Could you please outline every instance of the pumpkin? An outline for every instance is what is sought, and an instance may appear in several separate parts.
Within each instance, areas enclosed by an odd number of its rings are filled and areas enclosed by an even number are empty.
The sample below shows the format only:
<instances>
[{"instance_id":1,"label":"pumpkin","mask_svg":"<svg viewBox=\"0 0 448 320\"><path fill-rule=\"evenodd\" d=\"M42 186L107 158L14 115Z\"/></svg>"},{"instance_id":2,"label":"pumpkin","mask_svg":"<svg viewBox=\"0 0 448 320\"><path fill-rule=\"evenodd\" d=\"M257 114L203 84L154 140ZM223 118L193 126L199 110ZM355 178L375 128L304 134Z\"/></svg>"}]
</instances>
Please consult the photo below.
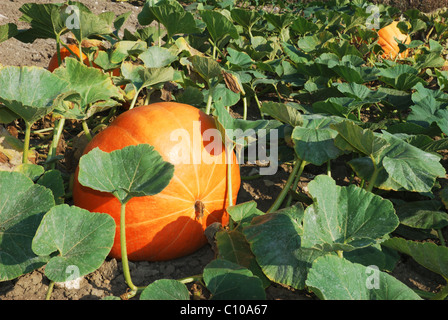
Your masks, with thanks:
<instances>
[{"instance_id":1,"label":"pumpkin","mask_svg":"<svg viewBox=\"0 0 448 320\"><path fill-rule=\"evenodd\" d=\"M70 44L66 46L70 49L65 48L67 47L62 46L60 50L61 62L67 57L73 56L70 50L79 58L80 54L79 53L79 46L76 44ZM49 64L47 69L52 72L59 67L58 58L57 53L55 53L50 60ZM90 65L96 68L101 69L100 67L93 62L89 62L88 58L82 51L81 53L82 58L85 65L90 66ZM87 41L83 41L83 47L92 46L96 45L98 42L91 40ZM120 76L120 69L118 68L112 71L113 76Z\"/></svg>"},{"instance_id":2,"label":"pumpkin","mask_svg":"<svg viewBox=\"0 0 448 320\"><path fill-rule=\"evenodd\" d=\"M411 41L409 35L403 34L397 27L398 22L395 21L390 24L384 27L378 31L378 43L382 48L384 52L382 57L388 59L395 59L399 51L398 43L395 38L408 45ZM399 58L407 58L409 49L399 54Z\"/></svg>"},{"instance_id":3,"label":"pumpkin","mask_svg":"<svg viewBox=\"0 0 448 320\"><path fill-rule=\"evenodd\" d=\"M97 147L103 151L108 152L128 146L144 143L152 145L161 155L164 160L173 163L175 169L173 177L167 187L160 193L152 196L134 197L126 204L126 241L129 261L143 260L152 261L168 260L184 256L194 252L207 243L204 233L206 227L215 222L226 225L229 220L226 210L228 204L227 173L224 146L221 153L218 148L205 151L210 142L201 138L206 129L216 129L214 119L193 106L172 102L160 102L135 108L120 114L107 128L96 135L85 148L84 154ZM93 212L108 213L114 218L117 226L114 244L110 253L110 257L121 259L120 236L120 202L111 194L93 190L80 184L77 179L79 166L75 173L73 189L73 199L75 205ZM180 143L189 146L197 146L195 150L208 153L215 162L209 161L180 162L178 152ZM235 203L241 181L239 167L234 152L231 167L232 196ZM182 128L189 138L171 138L172 133Z\"/></svg>"}]
</instances>

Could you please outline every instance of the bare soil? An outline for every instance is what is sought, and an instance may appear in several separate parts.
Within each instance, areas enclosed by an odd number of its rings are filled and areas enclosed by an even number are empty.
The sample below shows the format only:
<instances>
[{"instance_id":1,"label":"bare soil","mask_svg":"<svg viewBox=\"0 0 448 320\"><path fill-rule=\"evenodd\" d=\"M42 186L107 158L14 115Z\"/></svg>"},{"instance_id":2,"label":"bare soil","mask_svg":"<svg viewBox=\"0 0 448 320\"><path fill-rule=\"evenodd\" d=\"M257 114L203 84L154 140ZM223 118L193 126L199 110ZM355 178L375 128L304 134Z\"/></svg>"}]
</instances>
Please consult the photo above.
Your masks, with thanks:
<instances>
[{"instance_id":1,"label":"bare soil","mask_svg":"<svg viewBox=\"0 0 448 320\"><path fill-rule=\"evenodd\" d=\"M118 296L124 293L127 289L122 272L120 261L108 258L98 270L84 277L77 287L56 286L52 295L53 300L92 300L101 299L108 296ZM179 279L202 273L203 268L216 257L211 246L207 245L189 256L169 261L159 262L139 262L131 263L131 274L135 285L146 285L158 279L165 278ZM28 45L13 39L0 43L0 63L6 65L47 67L49 61L55 50L55 40L38 40ZM253 180L243 181L238 198L238 203L255 200L260 210L267 210L285 183L290 169L286 166L281 166L275 175ZM0 300L39 300L44 299L50 281L44 276L44 269L40 268L11 281L0 282ZM438 276L423 268L409 258L404 257L398 264L393 274L399 279L411 287L427 291L437 291L442 281ZM131 10L132 14L124 26L132 31L138 27L137 16L141 8L126 2L113 2L109 0L83 0L82 2L94 12L113 11L118 15ZM18 20L21 15L19 8L25 3L37 1L33 0L0 0L0 24L12 22L23 28L28 26ZM273 284L267 290L267 299L295 300L314 299L313 296L304 291L296 290ZM307 166L299 186L302 190L306 190L306 184L314 175L326 172L324 168ZM194 298L203 299L207 297L207 292L198 282L188 285ZM348 170L343 162L334 161L333 171L339 175L342 180ZM241 168L243 176L249 175L254 166L244 164ZM51 0L40 0L39 3L51 3Z\"/></svg>"}]
</instances>

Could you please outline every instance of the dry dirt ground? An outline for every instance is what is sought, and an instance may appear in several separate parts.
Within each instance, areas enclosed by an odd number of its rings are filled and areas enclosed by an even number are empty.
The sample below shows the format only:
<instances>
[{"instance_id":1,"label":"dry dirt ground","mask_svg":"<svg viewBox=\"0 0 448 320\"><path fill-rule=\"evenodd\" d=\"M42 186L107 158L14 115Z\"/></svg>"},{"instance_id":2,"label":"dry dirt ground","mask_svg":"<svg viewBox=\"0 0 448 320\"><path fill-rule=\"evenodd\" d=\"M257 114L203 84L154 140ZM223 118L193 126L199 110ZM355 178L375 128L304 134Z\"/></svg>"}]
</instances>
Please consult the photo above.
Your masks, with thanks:
<instances>
[{"instance_id":1,"label":"dry dirt ground","mask_svg":"<svg viewBox=\"0 0 448 320\"><path fill-rule=\"evenodd\" d=\"M107 259L99 269L83 279L77 288L67 288L56 286L52 295L52 299L59 300L101 299L108 296L117 296L125 292L127 288L122 274L121 263L114 259ZM202 273L203 267L214 258L214 253L208 245L189 256L166 262L145 262L131 263L131 274L135 285L146 285L157 279L166 278L178 279ZM46 67L52 54L55 50L55 40L37 40L31 44L24 44L14 39L10 39L0 44L0 63L4 65L29 66L37 66ZM0 282L0 300L31 300L44 299L49 282L42 268L11 281ZM257 203L259 209L266 210L278 194L288 175L288 169L281 167L275 176L264 179L260 179L243 182L238 199L239 203L254 199ZM403 259L398 263L394 275L411 287L426 290L437 290L441 280L433 274L409 259ZM137 15L142 9L126 2L112 2L108 0L82 0L93 12L112 11L118 15L128 11L133 12L125 26L131 31L137 27ZM17 20L21 15L18 9L26 2L37 2L33 0L0 0L0 24L12 22L19 24L19 28L28 26ZM267 299L301 300L314 298L305 292L283 287L278 285L271 285L267 290ZM300 185L305 186L307 181L306 176L323 172L324 168L307 168ZM189 284L190 290L201 298L201 287L196 284ZM343 162L334 164L334 170L346 170ZM242 175L248 175L251 168L242 167ZM40 0L39 3L51 3L51 0ZM202 298L207 296L206 292L202 292Z\"/></svg>"}]
</instances>

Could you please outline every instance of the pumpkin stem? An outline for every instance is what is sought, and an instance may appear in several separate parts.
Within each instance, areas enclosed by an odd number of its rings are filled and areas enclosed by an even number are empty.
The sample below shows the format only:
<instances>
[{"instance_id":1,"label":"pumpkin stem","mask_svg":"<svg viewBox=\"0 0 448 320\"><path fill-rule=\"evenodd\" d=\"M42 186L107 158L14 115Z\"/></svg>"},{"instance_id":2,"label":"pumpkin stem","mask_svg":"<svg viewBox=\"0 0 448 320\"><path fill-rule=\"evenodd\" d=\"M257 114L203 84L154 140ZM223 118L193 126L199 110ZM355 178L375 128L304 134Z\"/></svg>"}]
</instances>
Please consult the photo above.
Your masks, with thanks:
<instances>
[{"instance_id":1,"label":"pumpkin stem","mask_svg":"<svg viewBox=\"0 0 448 320\"><path fill-rule=\"evenodd\" d=\"M197 219L199 219L203 217L203 213L204 213L205 206L202 201L198 200L197 199L194 205L195 211L196 220Z\"/></svg>"}]
</instances>

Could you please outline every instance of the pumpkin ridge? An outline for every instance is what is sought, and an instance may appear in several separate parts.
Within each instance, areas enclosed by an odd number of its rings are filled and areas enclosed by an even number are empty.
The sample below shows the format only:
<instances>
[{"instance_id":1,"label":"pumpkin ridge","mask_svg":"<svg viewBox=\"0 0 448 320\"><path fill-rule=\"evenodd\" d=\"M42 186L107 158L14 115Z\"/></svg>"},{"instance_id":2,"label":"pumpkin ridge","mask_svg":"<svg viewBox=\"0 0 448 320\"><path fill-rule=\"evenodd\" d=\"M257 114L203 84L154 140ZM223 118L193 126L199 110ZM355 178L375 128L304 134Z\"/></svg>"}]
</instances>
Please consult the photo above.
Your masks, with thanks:
<instances>
[{"instance_id":1,"label":"pumpkin ridge","mask_svg":"<svg viewBox=\"0 0 448 320\"><path fill-rule=\"evenodd\" d=\"M187 192L193 199L197 199L196 198L191 192L182 180L177 176L175 172L174 173L173 178L171 179L176 179L180 184Z\"/></svg>"},{"instance_id":2,"label":"pumpkin ridge","mask_svg":"<svg viewBox=\"0 0 448 320\"><path fill-rule=\"evenodd\" d=\"M147 220L140 222L131 223L126 226L132 227L139 226L143 226L149 223L155 222L155 221L167 218L168 217L177 215L182 212L191 210L189 209L191 208L186 208L182 209L164 216L155 218L151 220Z\"/></svg>"},{"instance_id":3,"label":"pumpkin ridge","mask_svg":"<svg viewBox=\"0 0 448 320\"><path fill-rule=\"evenodd\" d=\"M169 249L172 245L174 245L179 238L182 234L187 226L192 222L196 222L193 216L194 214L193 212L193 214L187 222L181 227L183 228L177 231L176 237L172 238L170 243L157 252L157 256L158 255L162 254L165 250ZM188 208L184 209L187 210L187 209Z\"/></svg>"},{"instance_id":4,"label":"pumpkin ridge","mask_svg":"<svg viewBox=\"0 0 448 320\"><path fill-rule=\"evenodd\" d=\"M205 202L204 200L206 199L217 190L217 188L221 186L223 182L226 182L226 180L222 179L224 180L222 180L217 184L216 184L214 188L208 192L207 193L203 198L203 202Z\"/></svg>"},{"instance_id":5,"label":"pumpkin ridge","mask_svg":"<svg viewBox=\"0 0 448 320\"><path fill-rule=\"evenodd\" d=\"M173 115L172 118L173 119L176 121L180 128L187 130L187 132L190 132L189 128L186 128L184 124L185 123L182 123L176 115L176 113L169 109L168 106L169 105L164 104L162 105L158 105L166 111ZM196 165L194 165L194 167L196 178L196 186L197 194L201 193L200 192L200 187L199 178ZM201 136L202 138L202 134L201 132Z\"/></svg>"},{"instance_id":6,"label":"pumpkin ridge","mask_svg":"<svg viewBox=\"0 0 448 320\"><path fill-rule=\"evenodd\" d=\"M203 193L204 194L209 194L209 189L210 183L212 179L214 172L216 168L217 164L215 161L214 164L208 180L204 190Z\"/></svg>"}]
</instances>

